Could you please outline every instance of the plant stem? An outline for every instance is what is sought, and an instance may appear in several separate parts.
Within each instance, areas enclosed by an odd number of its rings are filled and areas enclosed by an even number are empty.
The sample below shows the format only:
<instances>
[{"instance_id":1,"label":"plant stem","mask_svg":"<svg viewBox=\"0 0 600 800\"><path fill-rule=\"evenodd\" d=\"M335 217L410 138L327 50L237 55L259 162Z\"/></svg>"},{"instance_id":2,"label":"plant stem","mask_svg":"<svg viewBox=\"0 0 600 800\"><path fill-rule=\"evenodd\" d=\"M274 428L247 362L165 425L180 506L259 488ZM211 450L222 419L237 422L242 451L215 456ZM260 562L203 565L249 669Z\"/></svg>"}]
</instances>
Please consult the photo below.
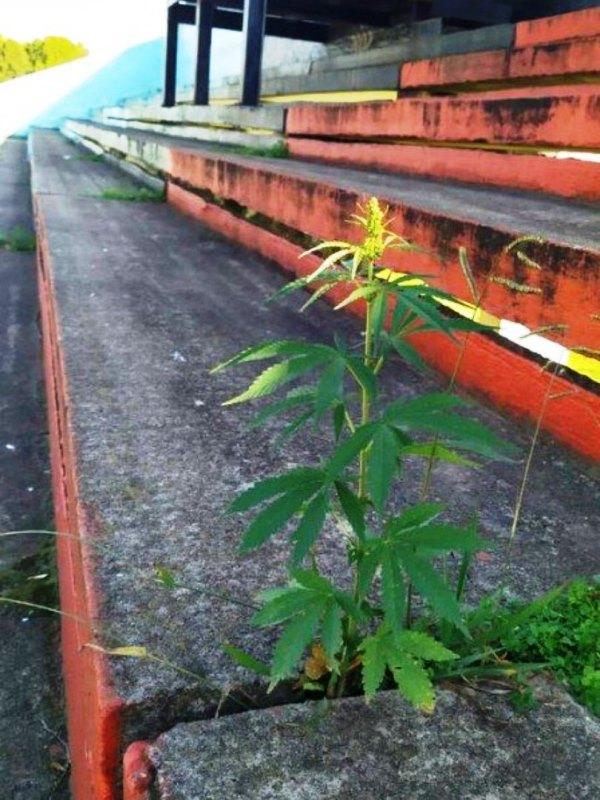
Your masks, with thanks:
<instances>
[{"instance_id":1,"label":"plant stem","mask_svg":"<svg viewBox=\"0 0 600 800\"><path fill-rule=\"evenodd\" d=\"M366 304L366 311L364 331L364 351L363 362L366 368L371 368L373 339L372 322L372 301L368 300ZM366 495L367 464L368 460L368 446L360 452L359 465L358 495L362 500ZM370 398L366 388L362 385L361 390L361 425L367 424L370 420L371 409L370 406ZM368 280L372 282L373 276L373 265L371 262L368 267Z\"/></svg>"}]
</instances>

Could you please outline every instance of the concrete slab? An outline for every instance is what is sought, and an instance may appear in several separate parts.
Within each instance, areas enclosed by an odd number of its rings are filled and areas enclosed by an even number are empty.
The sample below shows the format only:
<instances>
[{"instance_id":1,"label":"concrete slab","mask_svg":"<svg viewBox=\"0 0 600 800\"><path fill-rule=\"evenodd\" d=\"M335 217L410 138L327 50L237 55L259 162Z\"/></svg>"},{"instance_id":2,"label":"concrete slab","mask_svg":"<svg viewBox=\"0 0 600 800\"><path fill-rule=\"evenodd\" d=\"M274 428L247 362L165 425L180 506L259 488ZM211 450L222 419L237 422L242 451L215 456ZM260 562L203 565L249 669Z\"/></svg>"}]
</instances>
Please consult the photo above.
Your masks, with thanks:
<instances>
[{"instance_id":1,"label":"concrete slab","mask_svg":"<svg viewBox=\"0 0 600 800\"><path fill-rule=\"evenodd\" d=\"M141 153L151 166L159 168L168 162L167 149L173 148L214 158L221 157L234 164L249 165L282 175L323 182L344 189L376 194L377 196L441 214L448 214L461 219L477 220L480 224L520 234L536 232L547 240L583 249L600 250L600 235L598 231L599 212L593 205L540 196L530 193L492 187L476 187L403 175L397 175L289 159L255 158L228 153L226 149L197 143L178 137L168 137L80 121L69 121L68 127L105 145L120 150L124 155L134 151ZM384 103L380 106L384 112L391 104Z\"/></svg>"},{"instance_id":2,"label":"concrete slab","mask_svg":"<svg viewBox=\"0 0 600 800\"><path fill-rule=\"evenodd\" d=\"M285 113L283 108L272 106L245 107L241 106L198 106L181 104L167 109L163 105L141 104L134 104L123 107L104 108L100 119L110 125L112 119L133 120L165 124L180 124L217 127L223 129L231 128L239 130L258 129L267 130L279 133L283 131Z\"/></svg>"},{"instance_id":3,"label":"concrete slab","mask_svg":"<svg viewBox=\"0 0 600 800\"><path fill-rule=\"evenodd\" d=\"M271 648L271 635L250 630L247 603L260 587L281 581L286 549L281 538L265 551L241 559L236 553L243 521L221 515L228 500L245 483L291 464L306 462L325 442L312 433L278 451L273 444L275 426L258 433L247 430L250 408L232 412L219 404L248 379L249 372L208 376L208 370L230 353L264 338L301 337L330 340L334 329L352 333L354 323L318 304L306 315L297 314L298 301L288 300L268 309L263 302L283 281L281 274L263 260L178 215L165 205L106 202L79 194L76 188L88 186L88 162L70 160L68 192L60 176L55 191L52 177L70 146L54 134L36 134L34 150L48 165L36 167L47 194L37 196L39 218L46 231L45 262L52 277L68 386L80 519L90 523L81 531L92 554L87 567L98 599L97 640L103 646L142 644L153 654L204 677L198 682L164 665L131 659L111 659L107 667L110 684L122 705L105 710L119 716L118 737L106 742L109 764L117 751L138 738L152 738L178 721L211 714L221 692L229 690L244 702L240 689L261 697L253 677L233 665L219 647L230 640L264 659ZM519 536L508 565L503 546L476 570L473 597L508 575L513 590L530 597L566 577L600 569L595 526L599 488L592 475L557 446L545 442L539 450ZM486 534L501 545L506 539L521 470L505 463L468 475L446 466L436 478L435 493L449 501L453 513L464 519L478 505ZM331 571L341 574L344 559L340 539L332 529L324 540L323 553ZM528 436L495 414L480 408L476 413L525 448ZM389 392L413 395L422 381L408 369L391 377ZM156 584L156 568L170 568L179 586L171 592ZM416 497L420 473L417 464L407 472L406 496Z\"/></svg>"},{"instance_id":4,"label":"concrete slab","mask_svg":"<svg viewBox=\"0 0 600 800\"><path fill-rule=\"evenodd\" d=\"M506 700L475 693L461 695L446 691L441 693L435 713L430 718L412 710L394 693L382 693L368 706L360 699L343 700L325 707L310 703L178 726L161 737L150 750L150 759L156 770L156 789L159 800L280 800L397 800L404 797L413 800L497 800L594 800L600 791L600 724L558 689L542 684L537 691L544 704L524 715L516 713Z\"/></svg>"},{"instance_id":5,"label":"concrete slab","mask_svg":"<svg viewBox=\"0 0 600 800\"><path fill-rule=\"evenodd\" d=\"M599 209L590 204L537 195L533 193L487 186L472 186L406 175L385 173L291 159L248 158L222 148L85 122L71 121L66 125L76 134L162 171L174 183L230 200L310 236L323 240L356 237L356 228L348 222L358 203L374 194L389 204L395 232L443 257L442 266L436 258L411 257L409 269L436 274L441 287L467 300L471 299L457 256L458 247L466 247L477 279L483 286L490 272L519 284L524 278L521 265L503 250L518 236L535 234L543 240L535 256L545 267L536 277L531 270L526 278L535 291L521 294L499 284L487 285L486 310L534 329L555 324L568 324L568 330L560 336L564 345L600 347L600 330L588 322L596 310L595 297L600 289L600 238L598 234ZM406 261L402 254L390 254L389 264L405 269ZM381 104L382 113L394 104Z\"/></svg>"},{"instance_id":6,"label":"concrete slab","mask_svg":"<svg viewBox=\"0 0 600 800\"><path fill-rule=\"evenodd\" d=\"M34 253L0 250L0 531L47 528L51 520L45 414L41 371ZM0 796L14 800L58 800L66 797L66 780L61 780L61 771L52 769L52 762L65 764L66 754L60 739L63 727L61 691L56 643L57 625L55 618L30 615L26 609L1 604L0 609L0 672L3 678L0 684ZM33 232L30 199L26 141L7 140L0 148L0 233L18 225ZM40 536L30 535L0 541L0 573L10 570L21 573L23 581L33 568L22 565L22 560L35 555L40 543ZM8 589L0 576L0 595Z\"/></svg>"}]
</instances>

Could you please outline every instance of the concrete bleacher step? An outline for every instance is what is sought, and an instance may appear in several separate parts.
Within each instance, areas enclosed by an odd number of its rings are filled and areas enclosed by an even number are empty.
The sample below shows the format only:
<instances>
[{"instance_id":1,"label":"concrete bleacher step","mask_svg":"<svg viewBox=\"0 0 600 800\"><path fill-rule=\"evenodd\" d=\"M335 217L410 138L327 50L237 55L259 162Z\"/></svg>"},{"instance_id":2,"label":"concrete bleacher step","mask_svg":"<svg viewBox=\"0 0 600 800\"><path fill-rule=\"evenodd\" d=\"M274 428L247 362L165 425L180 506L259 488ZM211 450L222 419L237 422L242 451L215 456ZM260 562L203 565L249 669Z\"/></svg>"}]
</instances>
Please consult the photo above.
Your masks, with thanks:
<instances>
[{"instance_id":1,"label":"concrete bleacher step","mask_svg":"<svg viewBox=\"0 0 600 800\"><path fill-rule=\"evenodd\" d=\"M600 756L600 724L558 690L542 685L537 692L543 705L525 717L519 717L506 701L442 691L434 717L428 718L411 710L395 693L383 693L367 707L360 698L332 702L326 710L314 703L238 715L218 720L178 725L150 746L131 753L130 785L135 788L128 800L222 800L267 800L273 798L340 800L461 800L545 798L549 800L590 800L600 789L600 781L594 763Z\"/></svg>"},{"instance_id":2,"label":"concrete bleacher step","mask_svg":"<svg viewBox=\"0 0 600 800\"><path fill-rule=\"evenodd\" d=\"M527 325L531 331L557 324L569 327L547 332L561 346L597 348L600 330L593 322L600 279L597 210L583 204L487 188L478 188L289 159L247 158L222 148L92 123L70 121L64 131L85 144L119 153L124 159L160 172L167 180L167 199L175 206L297 272L309 265L296 259L303 249L297 245L297 236L328 239L353 238L356 230L349 220L357 204L373 193L389 204L396 231L441 256L443 261L425 255L389 256L390 266L435 274L442 287L465 299L471 300L457 254L457 247L466 246L478 281L486 286L485 309L503 319ZM548 374L488 338L472 336L458 379L504 407L535 419ZM552 433L594 458L599 454L598 442L584 435L577 419L596 429L600 399L593 386L565 383L563 396L550 407L543 423ZM530 252L545 268L523 272L522 263L503 250L515 237L534 233L542 242ZM453 362L443 344L418 343L425 357L442 370L452 374ZM522 375L522 391L517 398L512 389L515 371ZM516 293L510 283L526 280L531 290ZM253 223L257 213L274 226L272 231ZM591 359L585 376L593 378L598 365ZM584 356L565 353L564 364ZM486 282L490 273L509 283Z\"/></svg>"},{"instance_id":3,"label":"concrete bleacher step","mask_svg":"<svg viewBox=\"0 0 600 800\"><path fill-rule=\"evenodd\" d=\"M517 88L466 96L433 98L401 98L395 102L333 105L322 104L294 106L289 110L286 131L289 136L375 140L422 139L440 142L482 142L492 145L518 145L578 149L600 148L600 113L599 90L594 85L545 87L542 96L538 88Z\"/></svg>"},{"instance_id":4,"label":"concrete bleacher step","mask_svg":"<svg viewBox=\"0 0 600 800\"><path fill-rule=\"evenodd\" d=\"M259 148L271 148L283 144L285 109L281 106L260 107L204 106L196 106L183 104L173 107L149 104L133 104L128 106L102 109L100 120L106 124L151 131L158 133L216 142L226 144Z\"/></svg>"},{"instance_id":5,"label":"concrete bleacher step","mask_svg":"<svg viewBox=\"0 0 600 800\"><path fill-rule=\"evenodd\" d=\"M58 530L74 535L59 539L59 567L63 612L63 642L75 796L99 800L116 800L123 753L136 740L153 740L177 723L211 717L224 693L230 697L221 713L244 710L249 695L257 706L265 704L264 687L229 660L220 647L227 640L267 659L273 639L250 628L248 608L224 598L245 602L260 588L281 581L285 556L281 544L243 559L236 553L243 523L222 513L227 501L245 484L289 464L307 462L323 443L316 432L279 450L273 446L275 425L258 434L246 427L253 410L230 411L220 405L249 375L209 376L208 369L245 345L266 339L302 337L328 341L336 330L351 332L354 322L318 302L306 315L298 315L299 302L288 299L266 309L264 302L285 280L273 264L232 243L163 204L110 201L100 196L105 189L128 183L110 164L78 158L74 147L56 133L35 132L31 144L55 500ZM572 575L598 571L594 518L599 491L590 473L567 452L550 441L541 442L523 514L524 537L516 540L509 564L504 547L492 552L474 573L473 592L488 590L506 573L514 590L528 598ZM495 542L507 541L511 509L521 479L518 465L494 464L487 470L464 473L451 465L440 471L434 494L449 500L451 513L465 519L478 505L484 534ZM439 385L404 368L390 378L389 391L404 396ZM529 434L482 407L475 413L526 451ZM198 678L153 661L108 656L88 645L104 648L136 645ZM331 530L325 539L331 571L339 572L344 545ZM156 569L168 568L177 582L174 591L158 585ZM408 469L403 491L412 498L420 481L417 470ZM184 799L215 796L195 792Z\"/></svg>"},{"instance_id":6,"label":"concrete bleacher step","mask_svg":"<svg viewBox=\"0 0 600 800\"><path fill-rule=\"evenodd\" d=\"M403 63L400 72L400 92L426 90L441 94L452 91L479 91L483 88L513 84L544 85L551 83L597 82L600 74L600 37L596 36L575 40L527 47L488 51L426 59Z\"/></svg>"}]
</instances>

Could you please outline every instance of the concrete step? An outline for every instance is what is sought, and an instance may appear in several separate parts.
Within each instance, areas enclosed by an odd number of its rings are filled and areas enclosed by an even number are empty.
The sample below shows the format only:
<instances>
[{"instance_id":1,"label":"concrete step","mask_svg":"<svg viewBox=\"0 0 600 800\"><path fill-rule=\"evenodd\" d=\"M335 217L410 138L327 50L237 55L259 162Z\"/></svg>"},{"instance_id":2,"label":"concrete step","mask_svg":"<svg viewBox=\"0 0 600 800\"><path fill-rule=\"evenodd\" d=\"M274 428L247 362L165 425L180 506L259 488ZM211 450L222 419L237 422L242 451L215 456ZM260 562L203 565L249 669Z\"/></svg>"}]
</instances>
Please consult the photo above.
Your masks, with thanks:
<instances>
[{"instance_id":1,"label":"concrete step","mask_svg":"<svg viewBox=\"0 0 600 800\"><path fill-rule=\"evenodd\" d=\"M396 173L404 173L442 180L458 181L473 184L536 192L591 202L600 201L600 154L543 148L501 148L497 146L483 147L475 143L459 146L443 143L412 141L390 143L332 140L291 136L287 140L288 150L293 157L352 167Z\"/></svg>"},{"instance_id":2,"label":"concrete step","mask_svg":"<svg viewBox=\"0 0 600 800\"><path fill-rule=\"evenodd\" d=\"M588 81L597 81L600 71L600 36L591 36L586 38L519 48L513 48L433 58L403 63L400 72L400 92L423 90L439 93L465 91L480 91L485 88L492 88L496 85L504 86L512 84L543 85L550 83L584 83Z\"/></svg>"},{"instance_id":3,"label":"concrete step","mask_svg":"<svg viewBox=\"0 0 600 800\"><path fill-rule=\"evenodd\" d=\"M373 193L389 203L399 233L448 257L459 242L468 245L478 278L486 276L491 264L512 279L519 279L514 267L502 261L502 248L516 237L534 232L547 243L539 256L550 272L544 275L542 294L533 293L518 297L500 285L489 292L486 304L490 311L536 327L565 321L572 327L566 340L594 346L598 342L588 317L595 312L595 291L587 282L600 280L599 261L598 211L589 205L494 189L467 187L455 184L286 159L252 158L170 137L162 137L85 122L70 122L66 128L75 134L159 170L176 183L212 193L215 197L231 200L307 235L327 239L352 234L353 228L347 221L358 200ZM450 262L442 269L444 288L467 299L461 271ZM572 299L583 274L587 277L574 306ZM543 301L552 295L552 305Z\"/></svg>"},{"instance_id":4,"label":"concrete step","mask_svg":"<svg viewBox=\"0 0 600 800\"><path fill-rule=\"evenodd\" d=\"M361 698L331 702L326 709L314 703L273 709L212 721L177 726L144 750L139 746L131 751L126 779L132 795L126 800L221 800L264 800L268 798L370 800L457 798L464 800L499 797L509 800L542 797L552 800L591 800L600 790L600 779L594 763L599 757L600 723L572 702L562 691L542 684L537 691L544 705L524 716L517 714L507 701L443 691L432 719L413 711L392 692L381 694L367 707Z\"/></svg>"},{"instance_id":5,"label":"concrete step","mask_svg":"<svg viewBox=\"0 0 600 800\"><path fill-rule=\"evenodd\" d=\"M548 87L541 94L539 88L522 88L455 97L429 98L402 98L395 102L335 105L317 104L298 105L290 109L286 128L288 135L328 139L373 140L423 139L441 142L483 142L500 145L519 144L582 149L600 148L600 113L599 90L593 86L568 86L564 87Z\"/></svg>"},{"instance_id":6,"label":"concrete step","mask_svg":"<svg viewBox=\"0 0 600 800\"><path fill-rule=\"evenodd\" d=\"M229 660L219 645L228 640L265 659L272 648L272 634L259 634L248 625L251 612L245 605L260 587L281 581L286 550L282 543L242 559L237 550L243 522L222 515L227 501L245 484L290 464L309 462L325 443L319 434L311 433L278 449L273 445L277 424L257 433L246 426L254 410L229 411L220 404L248 379L248 373L208 375L209 368L246 345L266 339L303 337L328 342L337 330L352 336L356 331L351 317L335 316L324 302L299 315L297 298L266 308L264 302L286 280L272 264L160 204L102 200L88 188L120 184L120 174L104 163L71 158L73 147L54 133L35 132L32 139L45 349L57 526L77 538L62 538L60 565L63 610L79 618L65 617L63 638L75 795L95 800L115 800L122 754L135 740L152 740L179 722L211 717L224 693L229 695L221 713L266 703L263 686ZM561 448L543 439L523 512L524 537L516 540L509 564L503 546L484 558L472 586L475 594L496 583L503 574L523 596L531 596L569 576L599 570L594 522L598 488L588 470ZM476 504L481 510L484 533L496 542L507 542L511 508L520 480L520 467L494 463L490 469L459 473L454 466L441 470L434 495L449 498L451 513L466 519ZM390 376L389 392L407 396L440 384L403 368ZM526 451L528 434L487 409L474 412ZM164 662L106 656L88 645L107 647L141 645ZM323 541L331 571L340 575L344 545L332 529ZM417 496L420 472L410 468L403 489L406 497ZM158 566L171 570L177 587L170 591L156 582Z\"/></svg>"},{"instance_id":7,"label":"concrete step","mask_svg":"<svg viewBox=\"0 0 600 800\"><path fill-rule=\"evenodd\" d=\"M227 144L258 148L271 148L283 144L283 137L285 110L283 106L266 106L254 108L239 106L197 106L181 104L171 108L166 108L159 104L135 104L122 107L105 108L100 115L100 120L107 124L152 131L160 134L173 135L205 141L214 141Z\"/></svg>"},{"instance_id":8,"label":"concrete step","mask_svg":"<svg viewBox=\"0 0 600 800\"><path fill-rule=\"evenodd\" d=\"M599 94L594 86L574 85L570 86L540 86L461 94L454 97L404 97L395 102L296 106L289 110L286 127L288 146L292 155L342 164L354 163L375 169L555 194L564 197L595 201L600 198L600 159L597 151L600 141ZM453 81L493 75L507 61L503 51L488 54L456 57L444 62L428 61L405 65L408 85L433 83L453 85ZM551 45L555 51L566 45ZM543 60L535 60L542 70Z\"/></svg>"},{"instance_id":9,"label":"concrete step","mask_svg":"<svg viewBox=\"0 0 600 800\"><path fill-rule=\"evenodd\" d=\"M515 47L535 46L548 44L600 35L600 10L597 6L568 13L521 22L515 26Z\"/></svg>"},{"instance_id":10,"label":"concrete step","mask_svg":"<svg viewBox=\"0 0 600 800\"><path fill-rule=\"evenodd\" d=\"M600 335L594 322L596 285L600 278L596 211L589 206L499 190L477 189L426 180L307 163L295 160L241 157L221 148L195 145L186 141L87 123L70 122L65 130L85 142L98 144L163 174L168 180L167 196L171 204L293 270L310 269L306 261L296 261L301 249L292 243L298 234L319 239L353 238L357 233L349 221L357 203L374 193L388 203L396 232L440 255L442 259L424 254L390 254L389 264L400 269L434 274L441 287L466 300L472 299L456 252L459 246L467 247L478 283L486 286L485 310L506 321L526 325L531 331L560 323L569 327L549 330L547 336L559 346L596 348ZM522 361L523 349L509 355L504 345L475 335L469 341L469 357L462 363L460 379L465 386L479 390L499 406L536 419L541 375L535 362ZM569 380L562 410L556 402L544 419L549 431L595 458L600 452L595 436L591 442L574 421L581 413L595 428L600 411L594 383L576 387ZM529 251L545 268L524 273L522 263L504 250L510 242L533 231L542 241ZM453 373L453 360L442 342L417 342L425 357L444 372ZM597 382L597 362L593 358L561 351L560 363L566 364L586 358L586 377ZM528 377L517 400L511 386L515 370ZM247 220L258 211L276 235ZM511 286L526 279L529 291L515 291ZM488 282L491 269L500 281ZM233 203L233 215L223 202ZM531 342L522 338L516 342L526 346ZM578 408L566 408L571 401Z\"/></svg>"}]
</instances>

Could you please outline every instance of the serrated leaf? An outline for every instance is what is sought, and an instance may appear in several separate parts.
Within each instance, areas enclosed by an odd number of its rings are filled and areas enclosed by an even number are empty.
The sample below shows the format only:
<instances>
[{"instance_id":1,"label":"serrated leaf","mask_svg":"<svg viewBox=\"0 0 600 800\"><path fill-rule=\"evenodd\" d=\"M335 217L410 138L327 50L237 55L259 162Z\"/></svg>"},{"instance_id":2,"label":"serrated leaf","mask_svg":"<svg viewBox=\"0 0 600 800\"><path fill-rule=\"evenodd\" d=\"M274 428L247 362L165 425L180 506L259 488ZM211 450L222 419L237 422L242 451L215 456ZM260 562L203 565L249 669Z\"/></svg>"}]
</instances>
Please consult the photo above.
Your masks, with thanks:
<instances>
[{"instance_id":1,"label":"serrated leaf","mask_svg":"<svg viewBox=\"0 0 600 800\"><path fill-rule=\"evenodd\" d=\"M442 553L452 551L471 553L483 549L489 545L486 541L478 537L472 528L462 528L444 524L440 525L427 525L414 530L397 533L395 539L400 544Z\"/></svg>"},{"instance_id":2,"label":"serrated leaf","mask_svg":"<svg viewBox=\"0 0 600 800\"><path fill-rule=\"evenodd\" d=\"M303 611L314 598L314 593L302 587L293 586L276 589L276 593L272 591L263 593L260 596L265 602L262 608L255 612L251 619L251 624L258 628L280 623Z\"/></svg>"},{"instance_id":3,"label":"serrated leaf","mask_svg":"<svg viewBox=\"0 0 600 800\"><path fill-rule=\"evenodd\" d=\"M360 649L362 652L362 680L364 693L367 698L371 698L377 692L384 680L387 666L387 645L385 641L381 636L376 634L365 638L361 644Z\"/></svg>"},{"instance_id":4,"label":"serrated leaf","mask_svg":"<svg viewBox=\"0 0 600 800\"><path fill-rule=\"evenodd\" d=\"M325 466L326 473L332 478L338 477L344 470L370 442L378 426L376 423L369 423L356 429L352 435L337 447L330 459Z\"/></svg>"},{"instance_id":5,"label":"serrated leaf","mask_svg":"<svg viewBox=\"0 0 600 800\"><path fill-rule=\"evenodd\" d=\"M381 559L381 550L382 544L381 540L376 540L372 542L370 540L366 545L357 565L357 588L360 596L366 596L369 592L378 567Z\"/></svg>"},{"instance_id":6,"label":"serrated leaf","mask_svg":"<svg viewBox=\"0 0 600 800\"><path fill-rule=\"evenodd\" d=\"M294 436L303 426L307 424L314 415L312 409L310 409L301 414L284 427L277 437L274 442L274 447L281 447L286 441Z\"/></svg>"},{"instance_id":7,"label":"serrated leaf","mask_svg":"<svg viewBox=\"0 0 600 800\"><path fill-rule=\"evenodd\" d=\"M277 495L294 489L312 485L316 487L323 482L324 476L320 470L306 467L299 467L291 470L281 475L269 477L258 482L240 494L231 504L228 509L228 513L236 513L245 511Z\"/></svg>"},{"instance_id":8,"label":"serrated leaf","mask_svg":"<svg viewBox=\"0 0 600 800\"><path fill-rule=\"evenodd\" d=\"M439 617L452 623L461 630L465 630L459 606L454 594L448 585L427 561L408 549L402 548L400 555L404 569L417 590Z\"/></svg>"},{"instance_id":9,"label":"serrated leaf","mask_svg":"<svg viewBox=\"0 0 600 800\"><path fill-rule=\"evenodd\" d=\"M305 356L317 353L325 353L331 350L329 346L294 340L274 340L276 341L265 342L245 349L211 369L211 375L226 368L243 363L269 359L278 356Z\"/></svg>"},{"instance_id":10,"label":"serrated leaf","mask_svg":"<svg viewBox=\"0 0 600 800\"><path fill-rule=\"evenodd\" d=\"M398 468L397 458L398 444L394 432L387 426L381 425L373 435L368 466L367 481L368 489L375 508L382 513L388 498L393 479Z\"/></svg>"},{"instance_id":11,"label":"serrated leaf","mask_svg":"<svg viewBox=\"0 0 600 800\"><path fill-rule=\"evenodd\" d=\"M430 368L414 347L409 343L403 339L396 337L392 337L383 332L383 339L405 362L414 368L422 372L429 372Z\"/></svg>"},{"instance_id":12,"label":"serrated leaf","mask_svg":"<svg viewBox=\"0 0 600 800\"><path fill-rule=\"evenodd\" d=\"M458 406L468 405L461 397L445 392L435 392L422 395L411 400L400 400L392 402L384 411L384 418L390 422L399 424L406 420L415 420L435 418L439 414L447 411Z\"/></svg>"},{"instance_id":13,"label":"serrated leaf","mask_svg":"<svg viewBox=\"0 0 600 800\"><path fill-rule=\"evenodd\" d=\"M372 370L364 364L362 358L355 356L346 356L346 362L349 370L357 382L368 394L372 401L377 396L377 382L376 377Z\"/></svg>"},{"instance_id":14,"label":"serrated leaf","mask_svg":"<svg viewBox=\"0 0 600 800\"><path fill-rule=\"evenodd\" d=\"M355 493L344 483L340 481L336 481L335 486L342 509L353 530L360 540L364 539L365 527L365 516L364 505Z\"/></svg>"},{"instance_id":15,"label":"serrated leaf","mask_svg":"<svg viewBox=\"0 0 600 800\"><path fill-rule=\"evenodd\" d=\"M300 563L308 553L317 540L323 528L326 518L329 505L329 498L327 493L322 492L312 499L308 505L298 526L292 537L294 544L292 560L294 564Z\"/></svg>"},{"instance_id":16,"label":"serrated leaf","mask_svg":"<svg viewBox=\"0 0 600 800\"><path fill-rule=\"evenodd\" d=\"M419 443L403 446L400 451L401 455L408 456L412 455L425 458L432 458L461 466L472 468L479 468L479 464L449 449L439 442L433 441L434 442Z\"/></svg>"},{"instance_id":17,"label":"serrated leaf","mask_svg":"<svg viewBox=\"0 0 600 800\"><path fill-rule=\"evenodd\" d=\"M293 675L304 652L313 639L326 601L318 600L313 600L312 604L301 613L295 616L285 627L281 636L278 641L273 654L269 692L280 681Z\"/></svg>"},{"instance_id":18,"label":"serrated leaf","mask_svg":"<svg viewBox=\"0 0 600 800\"><path fill-rule=\"evenodd\" d=\"M339 440L341 434L344 427L345 421L345 405L342 403L337 404L333 411L333 415L334 435L336 442Z\"/></svg>"},{"instance_id":19,"label":"serrated leaf","mask_svg":"<svg viewBox=\"0 0 600 800\"><path fill-rule=\"evenodd\" d=\"M434 300L426 297L426 287L419 287L418 290L407 289L396 292L396 297L399 304L412 311L420 318L427 322L430 328L446 335L453 340L456 341L451 328L446 317L440 312Z\"/></svg>"},{"instance_id":20,"label":"serrated leaf","mask_svg":"<svg viewBox=\"0 0 600 800\"><path fill-rule=\"evenodd\" d=\"M405 584L400 566L399 561L393 548L387 546L381 548L380 554L381 560L381 596L385 619L393 633L397 633L403 628L404 622L406 594Z\"/></svg>"},{"instance_id":21,"label":"serrated leaf","mask_svg":"<svg viewBox=\"0 0 600 800\"><path fill-rule=\"evenodd\" d=\"M403 417L398 425L412 429L426 430L435 433L452 446L482 455L490 458L502 460L512 460L517 451L515 446L499 438L489 428L474 420L457 414L445 413L419 417Z\"/></svg>"},{"instance_id":22,"label":"serrated leaf","mask_svg":"<svg viewBox=\"0 0 600 800\"><path fill-rule=\"evenodd\" d=\"M371 317L372 321L371 326L375 348L375 352L378 352L378 343L386 320L388 305L388 294L385 288L381 288L372 302L371 311Z\"/></svg>"},{"instance_id":23,"label":"serrated leaf","mask_svg":"<svg viewBox=\"0 0 600 800\"><path fill-rule=\"evenodd\" d=\"M335 306L333 310L339 310L361 299L369 300L376 291L374 287L369 285L365 286L363 285L355 289L342 301Z\"/></svg>"},{"instance_id":24,"label":"serrated leaf","mask_svg":"<svg viewBox=\"0 0 600 800\"><path fill-rule=\"evenodd\" d=\"M314 409L316 419L320 419L330 407L343 398L343 385L345 370L345 364L343 358L337 358L324 370L318 383L316 388L315 395Z\"/></svg>"},{"instance_id":25,"label":"serrated leaf","mask_svg":"<svg viewBox=\"0 0 600 800\"><path fill-rule=\"evenodd\" d=\"M399 691L411 704L426 713L432 713L435 707L435 695L433 685L428 674L422 665L406 654L398 653L391 668L396 683Z\"/></svg>"},{"instance_id":26,"label":"serrated leaf","mask_svg":"<svg viewBox=\"0 0 600 800\"><path fill-rule=\"evenodd\" d=\"M316 492L313 484L288 492L275 500L256 516L244 534L240 548L241 552L245 553L260 546L285 525L290 519L296 515L305 501Z\"/></svg>"},{"instance_id":27,"label":"serrated leaf","mask_svg":"<svg viewBox=\"0 0 600 800\"><path fill-rule=\"evenodd\" d=\"M266 406L253 418L249 424L250 429L262 426L267 420L274 416L277 416L295 407L312 403L314 399L314 389L297 388L290 391L284 399L271 403Z\"/></svg>"},{"instance_id":28,"label":"serrated leaf","mask_svg":"<svg viewBox=\"0 0 600 800\"><path fill-rule=\"evenodd\" d=\"M262 662L256 659L244 651L230 644L223 644L222 649L239 665L262 676L269 676L270 672L269 667Z\"/></svg>"},{"instance_id":29,"label":"serrated leaf","mask_svg":"<svg viewBox=\"0 0 600 800\"><path fill-rule=\"evenodd\" d=\"M416 631L404 630L395 635L395 643L396 647L403 649L412 655L426 661L433 661L440 662L457 659L458 656L432 637L427 634Z\"/></svg>"},{"instance_id":30,"label":"serrated leaf","mask_svg":"<svg viewBox=\"0 0 600 800\"><path fill-rule=\"evenodd\" d=\"M321 640L326 654L331 664L335 659L336 655L341 649L343 640L342 621L342 611L338 604L332 601L328 606L323 618Z\"/></svg>"},{"instance_id":31,"label":"serrated leaf","mask_svg":"<svg viewBox=\"0 0 600 800\"><path fill-rule=\"evenodd\" d=\"M386 527L386 532L394 534L403 531L411 530L423 526L439 516L444 511L444 505L436 502L422 502L409 507L398 517L392 518L388 523Z\"/></svg>"},{"instance_id":32,"label":"serrated leaf","mask_svg":"<svg viewBox=\"0 0 600 800\"><path fill-rule=\"evenodd\" d=\"M279 388L323 364L332 355L329 353L321 353L289 359L270 366L257 376L245 391L224 402L222 406L228 406L259 398L271 394Z\"/></svg>"},{"instance_id":33,"label":"serrated leaf","mask_svg":"<svg viewBox=\"0 0 600 800\"><path fill-rule=\"evenodd\" d=\"M303 587L311 591L332 597L334 590L328 579L321 575L313 569L307 570L294 569L292 573L293 578Z\"/></svg>"}]
</instances>

